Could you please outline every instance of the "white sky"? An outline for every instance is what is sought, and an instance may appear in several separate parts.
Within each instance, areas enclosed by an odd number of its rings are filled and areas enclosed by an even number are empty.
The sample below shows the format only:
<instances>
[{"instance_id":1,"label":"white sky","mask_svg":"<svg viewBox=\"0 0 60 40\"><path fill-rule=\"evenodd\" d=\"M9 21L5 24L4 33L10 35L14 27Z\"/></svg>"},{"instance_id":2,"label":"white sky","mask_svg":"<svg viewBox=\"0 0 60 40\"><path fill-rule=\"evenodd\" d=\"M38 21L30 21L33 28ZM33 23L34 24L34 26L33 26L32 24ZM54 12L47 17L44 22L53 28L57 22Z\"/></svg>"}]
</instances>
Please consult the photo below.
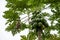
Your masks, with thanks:
<instances>
[{"instance_id":1,"label":"white sky","mask_svg":"<svg viewBox=\"0 0 60 40\"><path fill-rule=\"evenodd\" d=\"M6 25L5 26L6 21L2 16L4 11L8 9L5 7L6 3L6 1L4 0L0 0L0 40L20 40L20 35L23 34L26 35L28 30L28 29L21 33L21 34L17 34L14 36L12 36L11 32L9 32L5 31ZM49 12L48 9L47 11ZM54 33L55 33L55 32L54 31Z\"/></svg>"}]
</instances>

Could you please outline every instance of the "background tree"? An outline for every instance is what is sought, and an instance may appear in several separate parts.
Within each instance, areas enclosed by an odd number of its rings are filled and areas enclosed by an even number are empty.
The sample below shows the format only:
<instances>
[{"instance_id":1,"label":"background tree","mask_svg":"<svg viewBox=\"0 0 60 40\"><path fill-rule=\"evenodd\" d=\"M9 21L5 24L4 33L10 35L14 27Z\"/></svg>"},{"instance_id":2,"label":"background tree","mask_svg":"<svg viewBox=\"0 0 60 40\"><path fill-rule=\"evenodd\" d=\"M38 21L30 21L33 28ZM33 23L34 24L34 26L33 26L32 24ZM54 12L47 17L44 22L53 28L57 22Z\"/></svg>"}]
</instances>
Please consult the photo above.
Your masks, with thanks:
<instances>
[{"instance_id":1,"label":"background tree","mask_svg":"<svg viewBox=\"0 0 60 40\"><path fill-rule=\"evenodd\" d=\"M59 35L60 33L60 26L59 28L60 24L60 0L6 0L7 2L7 3L6 7L10 9L6 11L5 11L3 16L6 20L7 18L7 20L6 24L10 25L6 28L7 31L11 31L14 36L15 34L20 32L27 28L29 29L29 31L28 35L30 35L31 35L33 36L30 38L30 36L29 37L29 39L27 37L23 36L20 36L23 38L20 40L26 40L26 39L31 40L31 39L35 40L37 37L38 39L39 40L44 40L50 38L52 34L50 34L50 31L53 30L57 30ZM22 23L24 22L25 22L24 20L23 22L20 20L23 20L25 18L21 19L21 14L22 16L23 14L27 14L28 16L28 20L26 20L30 23L28 24ZM44 12L45 13L41 12L45 9L48 9L46 8L50 8L52 13L54 14L51 15L50 13ZM49 25L48 20L52 23L49 23L52 25ZM32 15L30 18L30 14L32 14ZM55 21L58 22L54 24ZM48 17L48 19L45 18ZM31 34L35 34L33 35ZM34 37L35 37L36 38L34 38Z\"/></svg>"}]
</instances>

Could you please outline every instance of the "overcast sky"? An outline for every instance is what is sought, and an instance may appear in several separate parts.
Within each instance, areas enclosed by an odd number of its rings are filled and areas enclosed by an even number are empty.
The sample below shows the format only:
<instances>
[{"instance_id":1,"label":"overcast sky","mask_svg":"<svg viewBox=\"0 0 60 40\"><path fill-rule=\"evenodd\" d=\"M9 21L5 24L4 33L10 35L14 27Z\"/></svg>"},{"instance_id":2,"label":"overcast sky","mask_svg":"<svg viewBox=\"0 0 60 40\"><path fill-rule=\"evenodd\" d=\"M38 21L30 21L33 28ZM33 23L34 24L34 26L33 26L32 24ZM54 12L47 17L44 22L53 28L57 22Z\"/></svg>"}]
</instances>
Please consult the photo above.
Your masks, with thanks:
<instances>
[{"instance_id":1,"label":"overcast sky","mask_svg":"<svg viewBox=\"0 0 60 40\"><path fill-rule=\"evenodd\" d=\"M12 36L11 32L4 31L6 30L4 29L8 26L6 24L5 26L6 21L2 16L4 13L3 12L8 9L5 7L5 6L7 2L4 0L0 0L0 40L20 40L20 35L23 34L26 35L28 30L28 29L21 33L21 34L17 34L14 36ZM48 10L47 9L47 11L48 11ZM55 33L55 32L54 31L54 33Z\"/></svg>"}]
</instances>

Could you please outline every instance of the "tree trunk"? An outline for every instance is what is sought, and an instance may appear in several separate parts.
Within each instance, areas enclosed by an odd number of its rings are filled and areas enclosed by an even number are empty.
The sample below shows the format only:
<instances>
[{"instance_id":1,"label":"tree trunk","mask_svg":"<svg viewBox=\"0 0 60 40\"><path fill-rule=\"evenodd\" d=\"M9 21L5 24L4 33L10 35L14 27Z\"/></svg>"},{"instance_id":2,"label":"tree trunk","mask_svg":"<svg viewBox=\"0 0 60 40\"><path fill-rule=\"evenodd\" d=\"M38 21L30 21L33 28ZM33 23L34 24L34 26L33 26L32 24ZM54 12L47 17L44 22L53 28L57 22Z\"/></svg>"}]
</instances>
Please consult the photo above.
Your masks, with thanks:
<instances>
[{"instance_id":1,"label":"tree trunk","mask_svg":"<svg viewBox=\"0 0 60 40\"><path fill-rule=\"evenodd\" d=\"M38 29L38 40L42 40L42 35L40 34L42 34L41 30Z\"/></svg>"}]
</instances>

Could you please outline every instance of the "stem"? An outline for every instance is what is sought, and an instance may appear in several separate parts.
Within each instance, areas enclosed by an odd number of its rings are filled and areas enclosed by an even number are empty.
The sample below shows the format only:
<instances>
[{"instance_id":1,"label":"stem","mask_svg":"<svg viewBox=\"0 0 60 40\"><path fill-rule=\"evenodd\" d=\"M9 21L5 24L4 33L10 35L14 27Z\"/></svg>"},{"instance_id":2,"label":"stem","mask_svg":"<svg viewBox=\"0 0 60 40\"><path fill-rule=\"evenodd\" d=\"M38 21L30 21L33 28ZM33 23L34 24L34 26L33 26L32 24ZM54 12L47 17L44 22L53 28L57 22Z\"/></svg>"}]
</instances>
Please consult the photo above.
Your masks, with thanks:
<instances>
[{"instance_id":1,"label":"stem","mask_svg":"<svg viewBox=\"0 0 60 40\"><path fill-rule=\"evenodd\" d=\"M42 34L41 36L42 33L40 29L38 29L38 40L42 40Z\"/></svg>"}]
</instances>

